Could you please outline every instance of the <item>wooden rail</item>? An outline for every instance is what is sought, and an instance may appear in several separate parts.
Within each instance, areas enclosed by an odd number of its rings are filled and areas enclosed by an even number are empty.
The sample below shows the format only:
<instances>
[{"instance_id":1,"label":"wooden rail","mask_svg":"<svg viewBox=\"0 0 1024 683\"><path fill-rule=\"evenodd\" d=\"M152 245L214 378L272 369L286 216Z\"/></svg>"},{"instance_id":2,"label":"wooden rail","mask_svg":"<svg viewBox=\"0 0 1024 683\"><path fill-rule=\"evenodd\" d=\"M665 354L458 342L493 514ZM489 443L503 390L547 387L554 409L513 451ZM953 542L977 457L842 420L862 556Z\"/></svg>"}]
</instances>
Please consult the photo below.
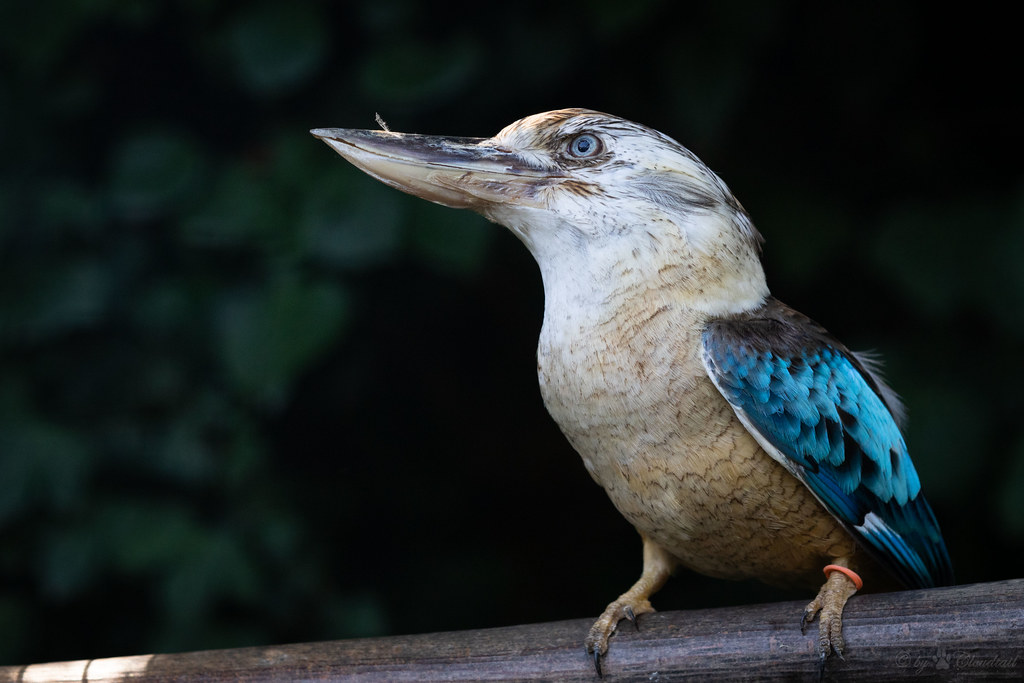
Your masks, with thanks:
<instances>
[{"instance_id":1,"label":"wooden rail","mask_svg":"<svg viewBox=\"0 0 1024 683\"><path fill-rule=\"evenodd\" d=\"M173 654L136 656L0 668L0 683L44 681L197 681L330 681L513 680L598 681L591 662L583 651L582 640L592 620L586 619L480 630ZM823 680L879 680L900 681L1024 679L1024 579L983 584L853 597L845 610L844 629L848 646L845 660L829 659ZM633 680L660 681L687 679L760 680L818 680L818 663L814 649L815 631L801 636L799 622L804 602L788 602L740 607L658 613L640 617L638 632L625 624L614 637L604 664L604 681Z\"/></svg>"}]
</instances>

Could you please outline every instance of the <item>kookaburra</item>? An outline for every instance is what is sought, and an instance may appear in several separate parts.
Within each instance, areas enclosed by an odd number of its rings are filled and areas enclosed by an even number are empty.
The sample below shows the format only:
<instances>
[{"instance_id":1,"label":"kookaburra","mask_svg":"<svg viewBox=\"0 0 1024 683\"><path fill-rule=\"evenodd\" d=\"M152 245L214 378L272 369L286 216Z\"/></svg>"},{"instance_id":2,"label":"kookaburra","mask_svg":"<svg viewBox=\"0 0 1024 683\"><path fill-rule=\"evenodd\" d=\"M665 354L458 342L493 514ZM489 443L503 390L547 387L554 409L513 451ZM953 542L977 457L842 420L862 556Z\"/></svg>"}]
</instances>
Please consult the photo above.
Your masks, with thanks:
<instances>
[{"instance_id":1,"label":"kookaburra","mask_svg":"<svg viewBox=\"0 0 1024 683\"><path fill-rule=\"evenodd\" d=\"M842 610L861 585L925 587L952 583L951 561L900 431L901 406L865 356L853 353L816 323L770 296L761 262L761 236L727 186L692 153L667 135L618 117L578 108L529 115L487 139L425 136L381 131L322 129L311 131L351 163L387 185L445 206L470 209L511 230L535 256L543 281L545 307L537 354L539 382L544 403L589 472L643 539L643 570L638 582L609 605L584 640L598 667L618 622L653 610L649 600L679 564L722 579L758 579L771 584L819 589L800 624L819 618L820 658L843 653Z\"/></svg>"}]
</instances>

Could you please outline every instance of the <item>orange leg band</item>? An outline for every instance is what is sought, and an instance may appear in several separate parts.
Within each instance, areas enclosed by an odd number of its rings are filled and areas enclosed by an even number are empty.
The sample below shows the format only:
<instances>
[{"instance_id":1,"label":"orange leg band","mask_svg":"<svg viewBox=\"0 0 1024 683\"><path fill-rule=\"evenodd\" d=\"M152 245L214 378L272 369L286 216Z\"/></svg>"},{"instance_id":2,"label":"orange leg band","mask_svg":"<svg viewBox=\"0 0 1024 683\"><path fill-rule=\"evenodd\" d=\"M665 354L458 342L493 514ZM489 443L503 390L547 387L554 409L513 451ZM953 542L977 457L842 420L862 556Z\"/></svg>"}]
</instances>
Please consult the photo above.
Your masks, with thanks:
<instances>
[{"instance_id":1,"label":"orange leg band","mask_svg":"<svg viewBox=\"0 0 1024 683\"><path fill-rule=\"evenodd\" d=\"M854 584L856 589L859 590L863 587L863 582L859 575L849 568L833 564L825 566L823 570L826 578L834 571L839 571L848 577Z\"/></svg>"}]
</instances>

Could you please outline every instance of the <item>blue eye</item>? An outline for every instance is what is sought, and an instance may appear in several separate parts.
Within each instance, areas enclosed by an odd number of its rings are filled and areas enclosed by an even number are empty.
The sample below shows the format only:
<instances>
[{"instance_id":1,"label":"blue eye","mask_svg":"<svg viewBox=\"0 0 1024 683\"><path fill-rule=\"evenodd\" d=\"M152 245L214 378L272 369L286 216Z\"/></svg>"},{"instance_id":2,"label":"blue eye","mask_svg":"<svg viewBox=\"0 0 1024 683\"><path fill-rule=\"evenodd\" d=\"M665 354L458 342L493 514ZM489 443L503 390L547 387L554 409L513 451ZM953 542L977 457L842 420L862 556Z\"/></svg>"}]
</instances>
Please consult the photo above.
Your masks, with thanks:
<instances>
[{"instance_id":1,"label":"blue eye","mask_svg":"<svg viewBox=\"0 0 1024 683\"><path fill-rule=\"evenodd\" d=\"M585 158L594 156L600 152L602 148L600 140L595 136L588 133L584 133L572 139L569 144L568 150L571 155L580 158Z\"/></svg>"}]
</instances>

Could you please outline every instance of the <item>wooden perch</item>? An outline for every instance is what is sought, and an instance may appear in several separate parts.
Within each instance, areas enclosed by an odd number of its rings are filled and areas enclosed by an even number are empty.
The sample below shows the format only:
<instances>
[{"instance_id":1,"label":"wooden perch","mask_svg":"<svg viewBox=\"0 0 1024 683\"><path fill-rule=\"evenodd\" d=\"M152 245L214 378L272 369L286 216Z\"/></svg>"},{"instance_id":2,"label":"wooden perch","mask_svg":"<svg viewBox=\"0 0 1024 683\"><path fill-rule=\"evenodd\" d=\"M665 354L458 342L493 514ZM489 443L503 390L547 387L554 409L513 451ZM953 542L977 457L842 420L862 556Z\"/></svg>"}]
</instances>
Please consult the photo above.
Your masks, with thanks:
<instances>
[{"instance_id":1,"label":"wooden perch","mask_svg":"<svg viewBox=\"0 0 1024 683\"><path fill-rule=\"evenodd\" d=\"M150 655L0 668L0 683L42 681L304 681L522 680L599 681L581 643L592 619L469 631L161 655ZM830 658L825 669L824 680L908 680L1019 679L1024 677L1024 579L984 584L853 597L845 610L846 661ZM801 636L799 624L804 602L788 602L740 607L659 613L641 616L637 632L624 621L604 662L604 681L702 679L714 677L731 680L816 680L818 660L815 651L816 626Z\"/></svg>"}]
</instances>

